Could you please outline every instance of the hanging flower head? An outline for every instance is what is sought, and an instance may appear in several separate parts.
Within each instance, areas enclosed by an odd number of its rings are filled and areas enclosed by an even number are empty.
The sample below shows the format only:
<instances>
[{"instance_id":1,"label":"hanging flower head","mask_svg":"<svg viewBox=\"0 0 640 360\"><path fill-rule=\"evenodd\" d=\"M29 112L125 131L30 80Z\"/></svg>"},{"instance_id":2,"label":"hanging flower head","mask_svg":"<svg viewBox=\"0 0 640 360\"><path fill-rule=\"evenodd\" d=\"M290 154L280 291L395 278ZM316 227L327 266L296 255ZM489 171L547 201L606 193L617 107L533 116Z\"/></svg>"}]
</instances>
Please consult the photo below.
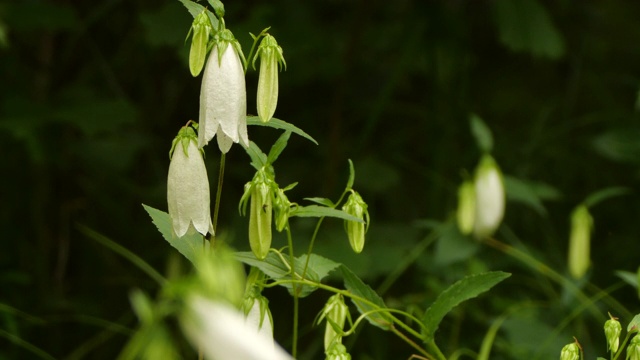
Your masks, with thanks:
<instances>
[{"instance_id":1,"label":"hanging flower head","mask_svg":"<svg viewBox=\"0 0 640 360\"><path fill-rule=\"evenodd\" d=\"M246 91L244 75L244 57L239 44L229 29L222 29L216 36L213 47L206 64L202 82L200 97L200 128L198 142L200 148L204 147L216 134L219 147L222 153L227 153L233 143L241 142L246 148L249 144L246 123Z\"/></svg>"},{"instance_id":2,"label":"hanging flower head","mask_svg":"<svg viewBox=\"0 0 640 360\"><path fill-rule=\"evenodd\" d=\"M475 218L473 230L474 236L478 239L482 239L492 235L496 231L503 219L505 207L505 193L502 174L497 164L491 155L485 154L481 160L477 168L474 182L475 188Z\"/></svg>"},{"instance_id":3,"label":"hanging flower head","mask_svg":"<svg viewBox=\"0 0 640 360\"><path fill-rule=\"evenodd\" d=\"M342 208L343 211L363 221L364 222L360 222L345 220L345 227L349 240L351 246L355 253L359 253L362 252L365 242L365 233L367 232L370 221L367 205L359 194L355 190L350 190L351 194Z\"/></svg>"},{"instance_id":4,"label":"hanging flower head","mask_svg":"<svg viewBox=\"0 0 640 360\"><path fill-rule=\"evenodd\" d=\"M253 60L253 66L255 70L255 62L258 57L260 58L260 69L257 96L257 110L259 118L263 122L268 122L273 116L277 107L278 95L278 65L283 66L286 70L286 63L283 56L282 48L278 44L276 39L267 33L261 41L256 54Z\"/></svg>"},{"instance_id":5,"label":"hanging flower head","mask_svg":"<svg viewBox=\"0 0 640 360\"><path fill-rule=\"evenodd\" d=\"M194 229L203 235L209 233L213 234L213 230L210 213L210 195L208 178L201 150L197 146L195 131L191 126L184 126L179 132L173 142L170 154L171 161L169 167L167 190L168 211L171 218L174 232L178 237L184 236L190 229Z\"/></svg>"}]
</instances>

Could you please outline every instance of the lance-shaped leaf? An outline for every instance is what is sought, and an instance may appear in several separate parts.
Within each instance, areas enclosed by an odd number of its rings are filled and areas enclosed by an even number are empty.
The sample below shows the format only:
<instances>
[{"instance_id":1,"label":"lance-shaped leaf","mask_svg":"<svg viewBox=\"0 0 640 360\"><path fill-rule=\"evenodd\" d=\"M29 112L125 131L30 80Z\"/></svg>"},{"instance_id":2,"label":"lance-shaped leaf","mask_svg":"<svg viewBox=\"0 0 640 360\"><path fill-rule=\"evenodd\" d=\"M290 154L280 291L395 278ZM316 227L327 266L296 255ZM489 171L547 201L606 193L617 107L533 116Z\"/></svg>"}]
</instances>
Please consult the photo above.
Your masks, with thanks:
<instances>
[{"instance_id":1,"label":"lance-shaped leaf","mask_svg":"<svg viewBox=\"0 0 640 360\"><path fill-rule=\"evenodd\" d=\"M425 326L423 329L423 339L426 343L432 340L436 331L445 315L462 302L475 297L491 288L511 275L508 273L497 271L468 276L458 281L439 295L435 302L430 306L424 314L422 321Z\"/></svg>"}]
</instances>

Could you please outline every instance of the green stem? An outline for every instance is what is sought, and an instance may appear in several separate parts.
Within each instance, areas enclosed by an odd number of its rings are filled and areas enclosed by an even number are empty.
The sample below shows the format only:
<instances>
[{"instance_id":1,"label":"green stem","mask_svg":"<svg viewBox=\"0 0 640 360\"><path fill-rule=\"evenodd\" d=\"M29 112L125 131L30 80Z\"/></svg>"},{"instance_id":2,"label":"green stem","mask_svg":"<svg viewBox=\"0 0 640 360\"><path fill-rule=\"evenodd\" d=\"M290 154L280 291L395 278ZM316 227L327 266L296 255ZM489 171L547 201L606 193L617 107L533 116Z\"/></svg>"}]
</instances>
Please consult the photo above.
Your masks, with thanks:
<instances>
[{"instance_id":1,"label":"green stem","mask_svg":"<svg viewBox=\"0 0 640 360\"><path fill-rule=\"evenodd\" d=\"M412 264L422 255L423 251L437 239L440 234L438 231L433 231L420 243L413 249L407 258L400 262L396 268L387 276L382 284L378 287L377 292L380 296L384 295L397 279L406 271L408 267Z\"/></svg>"},{"instance_id":2,"label":"green stem","mask_svg":"<svg viewBox=\"0 0 640 360\"><path fill-rule=\"evenodd\" d=\"M293 285L293 299L294 303L293 316L293 328L292 351L292 355L295 360L297 353L298 326L299 303L298 292L298 285L295 281L295 261L293 249L293 245L291 233L289 226L286 226L288 245L289 251L290 261L292 265L292 272L291 270Z\"/></svg>"},{"instance_id":3,"label":"green stem","mask_svg":"<svg viewBox=\"0 0 640 360\"><path fill-rule=\"evenodd\" d=\"M330 292L337 293L356 301L364 303L374 308L382 310L378 305L366 299L356 295L346 290L339 289L328 285L304 279L300 280L286 280L277 280L265 286L267 287L271 287L287 283L308 285L326 290ZM388 310L387 315L390 320L418 339L422 339L422 335L410 327L391 313ZM424 349L420 348L417 344L409 339L397 329L394 326L390 325L389 330L393 332L415 349L419 349L420 353L432 358L435 358L431 354ZM442 360L446 360L446 359L437 346L432 340L428 345L432 352L436 354L435 359ZM420 327L424 327L424 324L419 323Z\"/></svg>"},{"instance_id":4,"label":"green stem","mask_svg":"<svg viewBox=\"0 0 640 360\"><path fill-rule=\"evenodd\" d=\"M568 289L585 304L589 304L591 301L580 289L569 280L542 262L512 246L492 238L488 238L483 241L490 246L495 248L521 261L532 268L560 285L564 286ZM604 322L604 317L599 311L596 306L592 304L590 308L594 316Z\"/></svg>"},{"instance_id":5,"label":"green stem","mask_svg":"<svg viewBox=\"0 0 640 360\"><path fill-rule=\"evenodd\" d=\"M86 235L127 259L161 285L165 285L168 281L149 264L137 255L114 241L99 233L81 224L77 224L76 226L78 230Z\"/></svg>"},{"instance_id":6,"label":"green stem","mask_svg":"<svg viewBox=\"0 0 640 360\"><path fill-rule=\"evenodd\" d=\"M612 360L617 360L619 356L623 353L627 343L631 337L631 335L636 333L638 331L630 331L632 332L628 332L624 340L620 345L617 352L613 358Z\"/></svg>"},{"instance_id":7,"label":"green stem","mask_svg":"<svg viewBox=\"0 0 640 360\"><path fill-rule=\"evenodd\" d=\"M215 239L217 235L217 224L220 205L221 194L222 192L225 164L226 154L221 152L220 163L218 181L215 201L214 210L213 220L212 224L214 232L214 234L212 234L212 238L211 245L215 244Z\"/></svg>"},{"instance_id":8,"label":"green stem","mask_svg":"<svg viewBox=\"0 0 640 360\"><path fill-rule=\"evenodd\" d=\"M320 227L325 217L321 217L318 221L314 230L307 252L307 257L305 261L305 265L303 269L302 276L303 281L308 268L311 252L312 254L313 247Z\"/></svg>"}]
</instances>

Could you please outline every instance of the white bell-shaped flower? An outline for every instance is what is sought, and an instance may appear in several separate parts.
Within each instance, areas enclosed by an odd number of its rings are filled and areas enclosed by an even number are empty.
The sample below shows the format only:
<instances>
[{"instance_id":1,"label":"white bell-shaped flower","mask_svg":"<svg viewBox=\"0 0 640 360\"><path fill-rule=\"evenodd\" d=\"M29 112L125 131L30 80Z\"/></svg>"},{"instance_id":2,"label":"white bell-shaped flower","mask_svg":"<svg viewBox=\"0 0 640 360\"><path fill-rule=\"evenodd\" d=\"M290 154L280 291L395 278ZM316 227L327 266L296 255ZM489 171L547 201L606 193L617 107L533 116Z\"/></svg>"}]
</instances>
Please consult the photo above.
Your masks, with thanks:
<instances>
[{"instance_id":1,"label":"white bell-shaped flower","mask_svg":"<svg viewBox=\"0 0 640 360\"><path fill-rule=\"evenodd\" d=\"M496 162L489 154L483 156L477 169L474 182L476 198L475 203L475 218L473 230L474 236L478 239L482 239L492 235L497 229L501 223L504 215L505 207L505 191L501 172Z\"/></svg>"},{"instance_id":2,"label":"white bell-shaped flower","mask_svg":"<svg viewBox=\"0 0 640 360\"><path fill-rule=\"evenodd\" d=\"M202 154L197 146L195 133L191 127L184 126L174 141L168 175L167 192L168 212L172 220L173 230L178 237L182 237L192 228L202 234L213 233L210 211L210 194L208 177Z\"/></svg>"},{"instance_id":3,"label":"white bell-shaped flower","mask_svg":"<svg viewBox=\"0 0 640 360\"><path fill-rule=\"evenodd\" d=\"M268 307L268 301L263 295L259 295L253 299L253 303L247 315L245 321L256 331L263 336L264 336L273 340L273 322L271 313Z\"/></svg>"},{"instance_id":4,"label":"white bell-shaped flower","mask_svg":"<svg viewBox=\"0 0 640 360\"><path fill-rule=\"evenodd\" d=\"M210 54L205 67L201 86L199 124L200 128L198 142L200 148L204 147L216 134L219 147L222 153L227 153L230 149L232 144L240 142L246 147L249 145L246 122L246 91L243 64L241 58L244 59L239 45L229 30L224 29L217 35L218 39Z\"/></svg>"},{"instance_id":5,"label":"white bell-shaped flower","mask_svg":"<svg viewBox=\"0 0 640 360\"><path fill-rule=\"evenodd\" d=\"M244 315L239 311L225 303L209 300L200 296L193 296L187 299L188 312L182 317L181 322L186 334L193 344L204 351L205 358L215 360L292 360L294 359L279 346L274 346L273 339L257 332L254 326L245 321Z\"/></svg>"}]
</instances>

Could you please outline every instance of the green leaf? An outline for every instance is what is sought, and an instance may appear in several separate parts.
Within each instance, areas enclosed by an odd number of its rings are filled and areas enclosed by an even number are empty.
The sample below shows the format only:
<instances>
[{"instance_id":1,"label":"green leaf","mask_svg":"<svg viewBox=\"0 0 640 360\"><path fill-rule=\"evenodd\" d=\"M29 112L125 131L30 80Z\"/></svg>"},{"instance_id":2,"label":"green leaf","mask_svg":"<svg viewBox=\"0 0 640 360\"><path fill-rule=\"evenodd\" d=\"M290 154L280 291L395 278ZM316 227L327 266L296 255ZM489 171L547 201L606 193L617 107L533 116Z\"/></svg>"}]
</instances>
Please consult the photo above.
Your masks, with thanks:
<instances>
[{"instance_id":1,"label":"green leaf","mask_svg":"<svg viewBox=\"0 0 640 360\"><path fill-rule=\"evenodd\" d=\"M507 0L493 1L493 11L501 42L515 52L525 52L535 56L553 59L558 59L564 56L565 50L564 42L561 34L553 24L547 10L535 0L521 0L517 1Z\"/></svg>"},{"instance_id":2,"label":"green leaf","mask_svg":"<svg viewBox=\"0 0 640 360\"><path fill-rule=\"evenodd\" d=\"M303 198L306 200L328 207L333 208L335 205L330 199L326 198L317 197L313 197L311 198Z\"/></svg>"},{"instance_id":3,"label":"green leaf","mask_svg":"<svg viewBox=\"0 0 640 360\"><path fill-rule=\"evenodd\" d=\"M274 144L271 149L267 158L267 162L270 164L274 163L282 152L286 147L292 131L285 131L278 139Z\"/></svg>"},{"instance_id":4,"label":"green leaf","mask_svg":"<svg viewBox=\"0 0 640 360\"><path fill-rule=\"evenodd\" d=\"M637 289L638 287L638 275L635 273L620 270L615 272L616 275L626 283L631 286Z\"/></svg>"},{"instance_id":5,"label":"green leaf","mask_svg":"<svg viewBox=\"0 0 640 360\"><path fill-rule=\"evenodd\" d=\"M251 158L251 164L257 171L264 167L267 163L267 155L262 152L258 145L251 141L250 142L249 147L244 149Z\"/></svg>"},{"instance_id":6,"label":"green leaf","mask_svg":"<svg viewBox=\"0 0 640 360\"><path fill-rule=\"evenodd\" d=\"M236 259L248 265L253 266L259 269L271 278L275 280L288 279L292 277L289 269L291 268L288 257L281 257L271 251L264 260L258 260L252 252L236 252ZM307 270L305 274L305 278L311 281L320 283L327 275L341 264L315 254L311 254ZM296 278L300 279L305 265L307 256L306 254L301 257L295 258L295 264ZM304 285L297 284L297 288L299 297L306 297L318 288L314 286ZM292 295L293 293L293 284L289 283L280 284L287 288Z\"/></svg>"},{"instance_id":7,"label":"green leaf","mask_svg":"<svg viewBox=\"0 0 640 360\"><path fill-rule=\"evenodd\" d=\"M353 163L350 158L349 160L348 158L349 166L349 176L346 188L348 192L348 190L352 189L355 179L355 172Z\"/></svg>"},{"instance_id":8,"label":"green leaf","mask_svg":"<svg viewBox=\"0 0 640 360\"><path fill-rule=\"evenodd\" d=\"M623 187L610 187L598 191L590 195L585 199L584 204L588 207L592 207L597 204L607 199L617 196L625 195L630 193L631 191L630 189Z\"/></svg>"},{"instance_id":9,"label":"green leaf","mask_svg":"<svg viewBox=\"0 0 640 360\"><path fill-rule=\"evenodd\" d=\"M482 120L479 116L475 114L470 114L470 120L471 132L475 139L478 146L482 152L487 153L491 152L493 145L493 137L490 129Z\"/></svg>"},{"instance_id":10,"label":"green leaf","mask_svg":"<svg viewBox=\"0 0 640 360\"><path fill-rule=\"evenodd\" d=\"M214 10L216 15L221 18L224 17L225 13L225 11L223 3L219 0L208 0L209 4L213 7Z\"/></svg>"},{"instance_id":11,"label":"green leaf","mask_svg":"<svg viewBox=\"0 0 640 360\"><path fill-rule=\"evenodd\" d=\"M527 182L511 176L505 175L503 178L506 193L509 200L519 202L530 207L542 216L546 216L547 212L540 198L533 188Z\"/></svg>"},{"instance_id":12,"label":"green leaf","mask_svg":"<svg viewBox=\"0 0 640 360\"><path fill-rule=\"evenodd\" d=\"M637 331L640 330L638 327L640 326L640 314L638 314L634 316L634 317L628 325L627 330L627 332L631 332L633 330Z\"/></svg>"},{"instance_id":13,"label":"green leaf","mask_svg":"<svg viewBox=\"0 0 640 360\"><path fill-rule=\"evenodd\" d=\"M432 341L441 321L451 310L464 301L475 297L491 288L511 275L508 273L497 271L468 276L458 281L451 286L439 295L435 302L430 306L424 314L422 320L425 326L423 329L424 342Z\"/></svg>"},{"instance_id":14,"label":"green leaf","mask_svg":"<svg viewBox=\"0 0 640 360\"><path fill-rule=\"evenodd\" d=\"M318 142L305 132L293 125L277 118L273 118L265 123L260 120L258 116L247 116L247 125L256 125L270 127L277 129L280 129L292 132L309 140L318 146Z\"/></svg>"},{"instance_id":15,"label":"green leaf","mask_svg":"<svg viewBox=\"0 0 640 360\"><path fill-rule=\"evenodd\" d=\"M364 223L364 221L343 211L323 206L315 205L310 205L308 206L299 206L292 209L290 213L290 217L330 217L339 218L344 220Z\"/></svg>"},{"instance_id":16,"label":"green leaf","mask_svg":"<svg viewBox=\"0 0 640 360\"><path fill-rule=\"evenodd\" d=\"M372 305L359 300L351 299L361 314L369 312L373 310L383 309L387 308L382 298L359 278L349 269L344 264L340 268L343 276L345 288L354 295L365 299L374 304L375 306ZM384 330L390 330L393 322L386 313L380 312L374 312L367 315L367 319L371 324Z\"/></svg>"},{"instance_id":17,"label":"green leaf","mask_svg":"<svg viewBox=\"0 0 640 360\"><path fill-rule=\"evenodd\" d=\"M205 7L199 4L189 0L179 0L187 9L189 13L193 16L194 20L205 8ZM213 29L218 29L219 25L219 22L216 16L212 12L207 9L206 11L212 25Z\"/></svg>"},{"instance_id":18,"label":"green leaf","mask_svg":"<svg viewBox=\"0 0 640 360\"><path fill-rule=\"evenodd\" d=\"M203 237L197 233L191 235L187 233L184 237L179 238L174 235L172 229L171 218L167 213L143 204L143 206L151 218L153 223L158 229L166 241L186 258L195 266L197 267L197 254L203 251Z\"/></svg>"}]
</instances>

